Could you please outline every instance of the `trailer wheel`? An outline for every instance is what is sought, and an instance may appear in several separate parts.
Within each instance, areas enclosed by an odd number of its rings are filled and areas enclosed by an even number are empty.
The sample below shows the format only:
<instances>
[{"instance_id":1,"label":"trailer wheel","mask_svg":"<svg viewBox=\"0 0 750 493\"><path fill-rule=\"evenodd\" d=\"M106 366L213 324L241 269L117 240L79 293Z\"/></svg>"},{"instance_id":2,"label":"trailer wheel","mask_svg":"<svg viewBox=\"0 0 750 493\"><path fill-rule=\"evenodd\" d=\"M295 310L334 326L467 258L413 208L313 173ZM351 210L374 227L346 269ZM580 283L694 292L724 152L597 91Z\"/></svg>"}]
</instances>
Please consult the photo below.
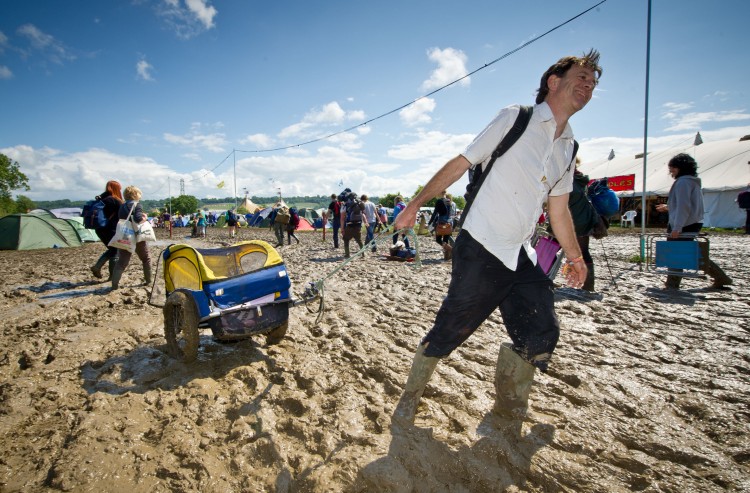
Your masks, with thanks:
<instances>
[{"instance_id":1,"label":"trailer wheel","mask_svg":"<svg viewBox=\"0 0 750 493\"><path fill-rule=\"evenodd\" d=\"M169 352L174 357L188 363L194 361L197 357L199 341L198 322L198 315L193 300L184 292L176 291L169 296L163 308L164 320L164 330Z\"/></svg>"},{"instance_id":2,"label":"trailer wheel","mask_svg":"<svg viewBox=\"0 0 750 493\"><path fill-rule=\"evenodd\" d=\"M266 334L266 339L267 345L272 345L280 343L284 337L287 331L288 327L288 319L282 323L282 324Z\"/></svg>"}]
</instances>

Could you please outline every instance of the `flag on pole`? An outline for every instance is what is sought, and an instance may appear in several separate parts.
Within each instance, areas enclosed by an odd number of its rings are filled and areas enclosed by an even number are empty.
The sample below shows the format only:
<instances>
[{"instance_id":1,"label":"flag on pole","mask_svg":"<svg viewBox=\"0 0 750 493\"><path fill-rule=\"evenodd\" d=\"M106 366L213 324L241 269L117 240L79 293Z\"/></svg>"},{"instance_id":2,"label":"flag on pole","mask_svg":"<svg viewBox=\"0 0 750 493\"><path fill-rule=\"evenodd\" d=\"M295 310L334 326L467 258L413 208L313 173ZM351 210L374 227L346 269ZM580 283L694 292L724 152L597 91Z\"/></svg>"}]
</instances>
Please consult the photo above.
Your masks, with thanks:
<instances>
[{"instance_id":1,"label":"flag on pole","mask_svg":"<svg viewBox=\"0 0 750 493\"><path fill-rule=\"evenodd\" d=\"M217 188L221 189L222 188L225 186L225 181L221 181L221 182L217 184Z\"/></svg>"},{"instance_id":2,"label":"flag on pole","mask_svg":"<svg viewBox=\"0 0 750 493\"><path fill-rule=\"evenodd\" d=\"M701 145L703 142L700 132L697 132L694 140L694 144L692 145L696 146Z\"/></svg>"},{"instance_id":3,"label":"flag on pole","mask_svg":"<svg viewBox=\"0 0 750 493\"><path fill-rule=\"evenodd\" d=\"M608 160L610 160L614 159L615 155L614 151L612 148L608 157Z\"/></svg>"}]
</instances>

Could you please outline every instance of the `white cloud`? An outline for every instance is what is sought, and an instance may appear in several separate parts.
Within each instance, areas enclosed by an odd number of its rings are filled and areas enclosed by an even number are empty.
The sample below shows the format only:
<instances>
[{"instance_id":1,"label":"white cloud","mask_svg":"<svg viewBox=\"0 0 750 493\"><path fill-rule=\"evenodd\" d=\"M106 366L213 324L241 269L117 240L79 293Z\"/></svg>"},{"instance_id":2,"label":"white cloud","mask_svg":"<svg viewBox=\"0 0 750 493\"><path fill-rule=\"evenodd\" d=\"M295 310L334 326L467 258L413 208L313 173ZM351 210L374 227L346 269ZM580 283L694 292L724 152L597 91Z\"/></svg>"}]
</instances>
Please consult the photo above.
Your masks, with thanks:
<instances>
[{"instance_id":1,"label":"white cloud","mask_svg":"<svg viewBox=\"0 0 750 493\"><path fill-rule=\"evenodd\" d=\"M211 133L202 133L202 124L198 123L193 123L189 132L183 135L178 135L170 133L163 133L163 139L170 143L194 149L203 149L212 152L225 152L225 147L228 143L225 134L217 132ZM209 126L217 128L224 126L220 122Z\"/></svg>"},{"instance_id":2,"label":"white cloud","mask_svg":"<svg viewBox=\"0 0 750 493\"><path fill-rule=\"evenodd\" d=\"M695 105L691 102L685 103L668 102L661 105L665 109L667 113L679 112L680 111L685 111L693 107Z\"/></svg>"},{"instance_id":3,"label":"white cloud","mask_svg":"<svg viewBox=\"0 0 750 493\"><path fill-rule=\"evenodd\" d=\"M214 27L214 18L217 14L217 9L208 4L207 0L185 0L187 8L206 29L210 29Z\"/></svg>"},{"instance_id":4,"label":"white cloud","mask_svg":"<svg viewBox=\"0 0 750 493\"><path fill-rule=\"evenodd\" d=\"M329 128L334 126L341 125L347 122L364 120L365 116L364 111L358 110L350 111L346 111L336 102L331 102L319 108L315 108L306 114L301 121L288 126L283 129L279 132L278 137L283 139L294 138L303 138L313 135L313 131L321 127Z\"/></svg>"},{"instance_id":5,"label":"white cloud","mask_svg":"<svg viewBox=\"0 0 750 493\"><path fill-rule=\"evenodd\" d=\"M63 43L57 40L52 36L43 32L33 24L25 24L18 28L17 33L28 40L31 48L20 48L21 56L28 57L37 54L43 57L45 61L49 61L53 63L61 65L65 62L75 60L76 58Z\"/></svg>"},{"instance_id":6,"label":"white cloud","mask_svg":"<svg viewBox=\"0 0 750 493\"><path fill-rule=\"evenodd\" d=\"M700 130L705 125L711 123L723 123L750 120L750 113L744 110L732 110L728 111L700 112L687 113L683 115L671 114L666 118L671 121L671 125L664 129L666 131Z\"/></svg>"},{"instance_id":7,"label":"white cloud","mask_svg":"<svg viewBox=\"0 0 750 493\"><path fill-rule=\"evenodd\" d=\"M211 5L208 0L161 0L157 5L157 12L180 39L188 39L202 33L215 27L214 19L218 13L217 9Z\"/></svg>"},{"instance_id":8,"label":"white cloud","mask_svg":"<svg viewBox=\"0 0 750 493\"><path fill-rule=\"evenodd\" d=\"M468 73L466 68L467 56L460 50L449 48L442 50L438 48L433 48L427 52L430 60L437 63L438 67L431 73L430 78L422 83L421 90L427 91L439 88L464 76ZM464 87L470 85L470 78L467 77L458 83Z\"/></svg>"},{"instance_id":9,"label":"white cloud","mask_svg":"<svg viewBox=\"0 0 750 493\"><path fill-rule=\"evenodd\" d=\"M421 98L399 112L399 116L403 124L410 126L423 125L431 122L431 117L429 113L432 113L436 107L436 103L434 99L430 98Z\"/></svg>"},{"instance_id":10,"label":"white cloud","mask_svg":"<svg viewBox=\"0 0 750 493\"><path fill-rule=\"evenodd\" d=\"M153 70L153 66L144 59L138 61L136 65L137 76L141 79L147 81L152 81L154 80L151 74Z\"/></svg>"},{"instance_id":11,"label":"white cloud","mask_svg":"<svg viewBox=\"0 0 750 493\"><path fill-rule=\"evenodd\" d=\"M258 133L260 134L255 134L249 135L239 141L240 145L252 145L259 149L265 149L270 148L273 144L273 139L266 134Z\"/></svg>"},{"instance_id":12,"label":"white cloud","mask_svg":"<svg viewBox=\"0 0 750 493\"><path fill-rule=\"evenodd\" d=\"M6 66L2 65L0 65L0 79L10 79L14 76L13 75L12 71Z\"/></svg>"},{"instance_id":13,"label":"white cloud","mask_svg":"<svg viewBox=\"0 0 750 493\"><path fill-rule=\"evenodd\" d=\"M664 111L660 118L668 123L664 131L673 132L678 132L690 130L700 130L706 126L715 123L720 124L748 120L750 119L750 113L744 109L740 110L708 111L689 111L695 107L693 102L682 103L674 102L669 102L662 105ZM705 97L705 99L716 99L721 101L726 97L727 93L721 91L717 91L712 94Z\"/></svg>"},{"instance_id":14,"label":"white cloud","mask_svg":"<svg viewBox=\"0 0 750 493\"><path fill-rule=\"evenodd\" d=\"M28 146L16 146L0 150L12 160L19 162L21 170L28 178L31 190L23 193L33 200L53 200L66 198L74 200L88 199L102 192L107 181L114 179L119 181L125 186L132 184L139 186L149 198L157 198L149 195L163 183L165 188L160 196L167 196L166 182L169 170L147 157L119 155L103 149L93 148L82 152L70 153L45 147L38 150Z\"/></svg>"},{"instance_id":15,"label":"white cloud","mask_svg":"<svg viewBox=\"0 0 750 493\"><path fill-rule=\"evenodd\" d=\"M8 46L8 39L6 35L1 31L0 32L0 54L3 53Z\"/></svg>"},{"instance_id":16,"label":"white cloud","mask_svg":"<svg viewBox=\"0 0 750 493\"><path fill-rule=\"evenodd\" d=\"M388 152L389 157L401 160L412 160L423 161L441 165L464 150L467 145L476 137L472 134L448 134L438 131L421 131L416 134L411 142L394 146Z\"/></svg>"}]
</instances>

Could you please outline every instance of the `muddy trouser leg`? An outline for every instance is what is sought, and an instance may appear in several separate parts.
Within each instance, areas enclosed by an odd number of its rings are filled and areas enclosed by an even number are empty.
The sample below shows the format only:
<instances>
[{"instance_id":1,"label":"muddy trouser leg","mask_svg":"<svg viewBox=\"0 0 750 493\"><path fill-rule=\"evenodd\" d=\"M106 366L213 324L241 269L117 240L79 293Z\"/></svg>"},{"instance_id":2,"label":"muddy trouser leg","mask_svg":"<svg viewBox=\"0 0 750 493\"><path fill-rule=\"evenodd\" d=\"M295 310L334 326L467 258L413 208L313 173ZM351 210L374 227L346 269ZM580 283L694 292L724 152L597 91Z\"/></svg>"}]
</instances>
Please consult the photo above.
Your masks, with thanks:
<instances>
[{"instance_id":1,"label":"muddy trouser leg","mask_svg":"<svg viewBox=\"0 0 750 493\"><path fill-rule=\"evenodd\" d=\"M119 258L112 272L111 278L112 288L114 290L119 289L119 285L121 277L128 265L132 254L130 251L122 250L119 254Z\"/></svg>"},{"instance_id":2,"label":"muddy trouser leg","mask_svg":"<svg viewBox=\"0 0 750 493\"><path fill-rule=\"evenodd\" d=\"M364 246L363 241L362 243L361 228L362 230L361 225L359 225L354 233L354 239L358 246L360 251Z\"/></svg>"},{"instance_id":3,"label":"muddy trouser leg","mask_svg":"<svg viewBox=\"0 0 750 493\"><path fill-rule=\"evenodd\" d=\"M349 258L350 256L350 242L352 237L350 229L346 226L344 226L343 234L343 238L345 254L345 258Z\"/></svg>"},{"instance_id":4,"label":"muddy trouser leg","mask_svg":"<svg viewBox=\"0 0 750 493\"><path fill-rule=\"evenodd\" d=\"M429 343L424 352L425 357L445 357L467 339L486 318L499 306L512 343L511 351L517 359L510 358L510 363L521 375L517 381L504 382L502 375L509 370L502 365L508 358L507 350L503 352L498 387L502 403L502 395L509 394L511 385L515 394L523 397L530 386L529 374L533 376L534 367L545 372L559 337L559 325L554 312L554 286L538 266L531 262L522 248L519 253L517 271L511 271L464 230L458 234L452 266L452 276L447 296L438 312L435 323L422 342ZM511 410L525 406L512 404ZM516 364L520 358L524 364Z\"/></svg>"},{"instance_id":5,"label":"muddy trouser leg","mask_svg":"<svg viewBox=\"0 0 750 493\"><path fill-rule=\"evenodd\" d=\"M108 266L109 278L110 280L113 275L115 269L119 260L120 250L113 247L109 249L110 258L109 256Z\"/></svg>"},{"instance_id":6,"label":"muddy trouser leg","mask_svg":"<svg viewBox=\"0 0 750 493\"><path fill-rule=\"evenodd\" d=\"M720 287L730 285L733 283L732 279L715 263L709 258L709 246L707 242L699 241L700 259L701 266L705 273L713 279L713 285L716 287Z\"/></svg>"},{"instance_id":7,"label":"muddy trouser leg","mask_svg":"<svg viewBox=\"0 0 750 493\"><path fill-rule=\"evenodd\" d=\"M581 250L583 259L587 267L587 277L581 289L592 292L596 289L594 287L595 283L595 276L593 259L590 253L589 245L590 243L590 236L577 236L577 241Z\"/></svg>"},{"instance_id":8,"label":"muddy trouser leg","mask_svg":"<svg viewBox=\"0 0 750 493\"><path fill-rule=\"evenodd\" d=\"M595 292L595 267L593 263L586 263L587 271L587 276L585 281L581 289L591 292Z\"/></svg>"},{"instance_id":9,"label":"muddy trouser leg","mask_svg":"<svg viewBox=\"0 0 750 493\"><path fill-rule=\"evenodd\" d=\"M102 276L101 270L105 264L109 260L111 255L109 251L110 250L106 250L90 268L91 271L94 276L95 277L100 279Z\"/></svg>"},{"instance_id":10,"label":"muddy trouser leg","mask_svg":"<svg viewBox=\"0 0 750 493\"><path fill-rule=\"evenodd\" d=\"M332 226L333 238L334 248L338 248L339 246L339 232L340 226L338 222L337 221L333 221L333 228Z\"/></svg>"},{"instance_id":11,"label":"muddy trouser leg","mask_svg":"<svg viewBox=\"0 0 750 493\"><path fill-rule=\"evenodd\" d=\"M136 244L136 252L143 266L144 278L144 283L149 284L152 279L151 263L149 251L147 242L143 241Z\"/></svg>"}]
</instances>

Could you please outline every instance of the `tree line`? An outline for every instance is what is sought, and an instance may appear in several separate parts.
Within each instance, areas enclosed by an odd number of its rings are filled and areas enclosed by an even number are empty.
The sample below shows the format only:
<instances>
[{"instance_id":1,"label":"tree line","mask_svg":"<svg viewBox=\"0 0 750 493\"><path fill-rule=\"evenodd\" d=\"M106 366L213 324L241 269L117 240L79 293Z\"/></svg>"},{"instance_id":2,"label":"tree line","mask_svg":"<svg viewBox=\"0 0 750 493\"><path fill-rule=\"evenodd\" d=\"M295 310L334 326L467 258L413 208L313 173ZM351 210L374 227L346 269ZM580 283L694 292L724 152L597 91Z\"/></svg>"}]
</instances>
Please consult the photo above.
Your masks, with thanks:
<instances>
[{"instance_id":1,"label":"tree line","mask_svg":"<svg viewBox=\"0 0 750 493\"><path fill-rule=\"evenodd\" d=\"M21 170L19 164L0 152L0 217L15 213L23 213L36 208L52 209L82 207L87 200L74 201L67 199L40 201L33 201L25 195L18 195L14 200L11 192L19 190L29 191L28 178ZM190 194L171 198L171 208L173 213L189 214L201 210L217 209L216 205L223 207L237 203L241 203L242 199L229 196L222 198L206 198L200 199ZM327 208L330 202L330 196L317 195L313 196L297 196L283 197L288 206L315 208L313 209ZM160 199L145 199L141 201L142 208L150 214L163 212L170 205L170 197ZM408 197L398 192L386 194L381 197L374 196L369 198L374 204L380 204L391 209L395 204L395 197L400 196L408 202ZM249 200L260 206L275 204L278 200L278 196L252 196ZM464 197L453 197L459 209L463 209L465 204ZM424 205L428 207L434 207L437 198L433 198ZM416 195L422 190L423 186L419 185L412 196ZM253 211L237 210L242 213Z\"/></svg>"}]
</instances>

